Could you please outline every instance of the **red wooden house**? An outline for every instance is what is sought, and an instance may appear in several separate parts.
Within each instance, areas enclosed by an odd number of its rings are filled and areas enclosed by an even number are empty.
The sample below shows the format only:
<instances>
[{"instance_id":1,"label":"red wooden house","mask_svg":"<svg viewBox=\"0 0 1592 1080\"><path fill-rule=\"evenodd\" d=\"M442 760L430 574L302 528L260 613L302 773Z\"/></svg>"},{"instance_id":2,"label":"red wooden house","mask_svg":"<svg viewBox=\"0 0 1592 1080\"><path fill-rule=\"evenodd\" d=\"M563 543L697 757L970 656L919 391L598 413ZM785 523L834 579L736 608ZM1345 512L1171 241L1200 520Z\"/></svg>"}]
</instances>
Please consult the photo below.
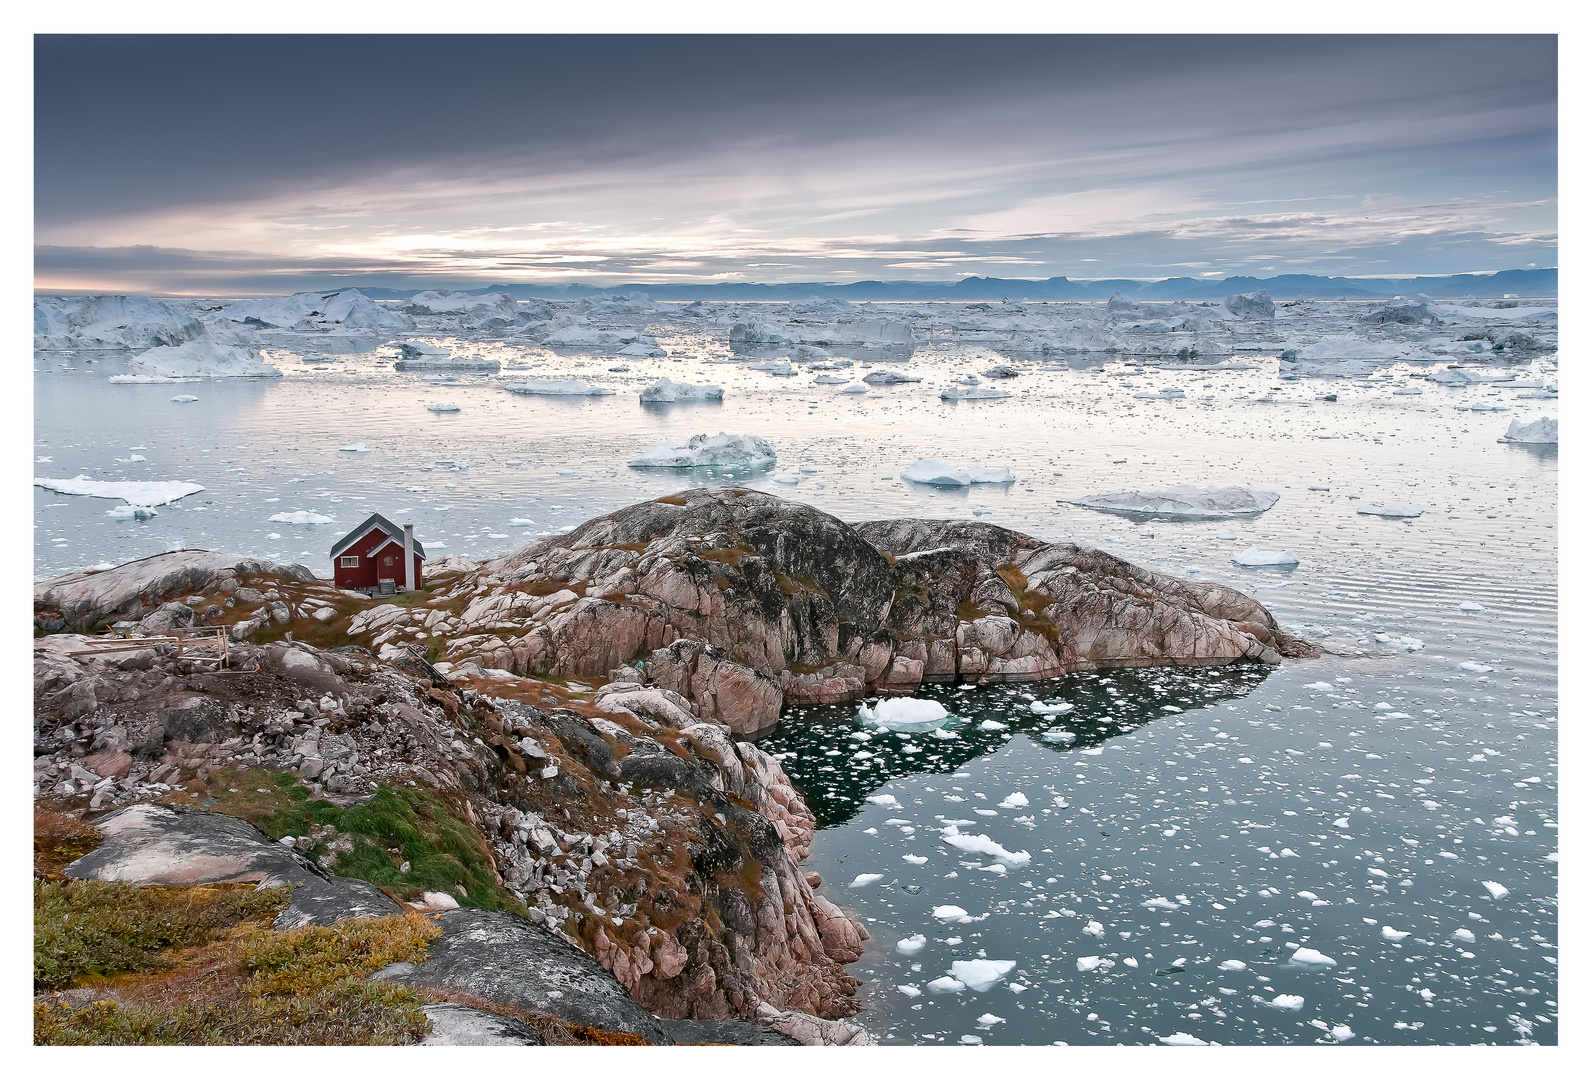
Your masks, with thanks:
<instances>
[{"instance_id":1,"label":"red wooden house","mask_svg":"<svg viewBox=\"0 0 1592 1080\"><path fill-rule=\"evenodd\" d=\"M400 528L378 514L374 514L332 547L331 552L335 584L338 588L384 594L420 588L425 552L413 536L413 525L406 525Z\"/></svg>"}]
</instances>

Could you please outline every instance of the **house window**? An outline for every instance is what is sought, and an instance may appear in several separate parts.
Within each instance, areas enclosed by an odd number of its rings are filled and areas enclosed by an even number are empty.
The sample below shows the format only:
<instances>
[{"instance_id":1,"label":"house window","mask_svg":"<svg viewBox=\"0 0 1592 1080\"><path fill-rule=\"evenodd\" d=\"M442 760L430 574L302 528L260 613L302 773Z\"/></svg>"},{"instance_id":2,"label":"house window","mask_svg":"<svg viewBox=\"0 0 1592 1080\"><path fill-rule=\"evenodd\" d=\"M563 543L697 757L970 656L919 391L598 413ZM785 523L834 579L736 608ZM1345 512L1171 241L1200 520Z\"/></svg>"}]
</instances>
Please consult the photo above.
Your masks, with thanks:
<instances>
[{"instance_id":1,"label":"house window","mask_svg":"<svg viewBox=\"0 0 1592 1080\"><path fill-rule=\"evenodd\" d=\"M345 556L341 556L340 563L341 567L357 567L359 564L359 556Z\"/></svg>"},{"instance_id":2,"label":"house window","mask_svg":"<svg viewBox=\"0 0 1592 1080\"><path fill-rule=\"evenodd\" d=\"M393 556L386 556L383 561L383 565L391 567L395 561Z\"/></svg>"}]
</instances>

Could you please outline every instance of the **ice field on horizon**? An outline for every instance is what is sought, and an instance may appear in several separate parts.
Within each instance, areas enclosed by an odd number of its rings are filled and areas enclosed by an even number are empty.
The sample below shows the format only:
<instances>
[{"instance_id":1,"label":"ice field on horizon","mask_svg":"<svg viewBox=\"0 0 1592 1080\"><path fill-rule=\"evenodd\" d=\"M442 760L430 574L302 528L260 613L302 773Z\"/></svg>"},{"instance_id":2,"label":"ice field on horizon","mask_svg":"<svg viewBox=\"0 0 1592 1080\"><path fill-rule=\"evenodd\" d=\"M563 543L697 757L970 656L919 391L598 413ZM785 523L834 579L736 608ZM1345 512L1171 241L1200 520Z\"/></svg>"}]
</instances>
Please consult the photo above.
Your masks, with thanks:
<instances>
[{"instance_id":1,"label":"ice field on horizon","mask_svg":"<svg viewBox=\"0 0 1592 1080\"><path fill-rule=\"evenodd\" d=\"M856 521L903 516L976 520L1103 549L1144 567L1246 591L1325 652L1278 668L1192 668L1082 673L1044 684L925 688L920 706L798 708L764 742L808 796L823 825L809 862L830 897L868 925L860 1019L885 1041L928 1043L1557 1042L1557 301L1534 299L1275 301L1253 294L1219 303L655 302L643 295L529 302L439 290L394 302L349 292L252 299L37 298L35 313L35 579L193 546L302 563L327 576L329 547L372 511L414 527L431 557L491 558L633 502L708 484L753 487Z\"/></svg>"}]
</instances>

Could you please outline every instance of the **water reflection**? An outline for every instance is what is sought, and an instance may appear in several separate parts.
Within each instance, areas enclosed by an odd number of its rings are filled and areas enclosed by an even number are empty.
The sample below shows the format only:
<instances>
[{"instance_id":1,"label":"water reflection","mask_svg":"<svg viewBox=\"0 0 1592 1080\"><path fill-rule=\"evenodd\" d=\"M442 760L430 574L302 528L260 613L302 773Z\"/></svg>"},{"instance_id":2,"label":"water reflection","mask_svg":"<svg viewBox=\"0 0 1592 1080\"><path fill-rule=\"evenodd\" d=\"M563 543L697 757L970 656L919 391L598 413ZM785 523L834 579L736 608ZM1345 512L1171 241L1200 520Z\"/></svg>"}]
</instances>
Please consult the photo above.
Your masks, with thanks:
<instances>
[{"instance_id":1,"label":"water reflection","mask_svg":"<svg viewBox=\"0 0 1592 1080\"><path fill-rule=\"evenodd\" d=\"M762 750L780 756L785 772L805 798L821 829L846 823L862 809L868 796L891 780L908 775L951 773L997 749L1019 732L1058 754L1085 754L1109 740L1165 716L1243 697L1264 682L1273 669L1258 664L1186 668L1122 668L1076 673L1055 680L964 689L950 684L923 687L916 696L941 703L956 721L943 723L937 731L885 731L859 717L856 704L790 708L772 733L759 741ZM851 727L850 750L836 749L836 731ZM1034 704L1073 707L1057 716L1034 711Z\"/></svg>"}]
</instances>

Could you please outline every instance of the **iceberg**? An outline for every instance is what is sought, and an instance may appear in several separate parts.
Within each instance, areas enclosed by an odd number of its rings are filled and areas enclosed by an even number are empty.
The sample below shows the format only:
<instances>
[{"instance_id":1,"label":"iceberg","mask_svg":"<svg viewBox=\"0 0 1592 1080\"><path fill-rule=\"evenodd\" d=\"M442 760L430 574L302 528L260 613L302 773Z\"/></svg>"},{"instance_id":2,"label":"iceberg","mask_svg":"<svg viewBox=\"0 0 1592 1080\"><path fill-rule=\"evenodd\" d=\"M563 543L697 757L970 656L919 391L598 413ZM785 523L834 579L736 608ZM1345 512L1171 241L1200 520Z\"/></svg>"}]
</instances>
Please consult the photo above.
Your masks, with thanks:
<instances>
[{"instance_id":1,"label":"iceberg","mask_svg":"<svg viewBox=\"0 0 1592 1080\"><path fill-rule=\"evenodd\" d=\"M1448 367L1435 370L1428 374L1427 381L1440 385L1451 386L1468 386L1475 385L1484 381L1480 375L1473 371L1460 368Z\"/></svg>"},{"instance_id":2,"label":"iceberg","mask_svg":"<svg viewBox=\"0 0 1592 1080\"><path fill-rule=\"evenodd\" d=\"M891 385L922 382L922 378L910 376L891 370L872 371L861 380L865 383L874 386Z\"/></svg>"},{"instance_id":3,"label":"iceberg","mask_svg":"<svg viewBox=\"0 0 1592 1080\"><path fill-rule=\"evenodd\" d=\"M507 320L513 320L519 311L513 299L505 293L495 292L472 294L440 289L422 292L409 299L410 314L447 314L480 313L499 316Z\"/></svg>"},{"instance_id":4,"label":"iceberg","mask_svg":"<svg viewBox=\"0 0 1592 1080\"><path fill-rule=\"evenodd\" d=\"M1015 478L1008 468L981 468L959 469L935 459L918 459L901 472L900 477L911 482L944 487L965 487L978 483L1001 484L1014 482Z\"/></svg>"},{"instance_id":5,"label":"iceberg","mask_svg":"<svg viewBox=\"0 0 1592 1080\"><path fill-rule=\"evenodd\" d=\"M1178 519L1198 519L1256 515L1270 509L1281 498L1277 493L1238 486L1197 488L1190 485L1177 485L1158 491L1143 492L1131 491L1095 495L1069 500L1074 505L1113 513L1150 515Z\"/></svg>"},{"instance_id":6,"label":"iceberg","mask_svg":"<svg viewBox=\"0 0 1592 1080\"><path fill-rule=\"evenodd\" d=\"M36 349L146 349L180 344L204 335L205 327L195 316L172 303L143 296L97 295L67 298L36 298L34 302L34 332Z\"/></svg>"},{"instance_id":7,"label":"iceberg","mask_svg":"<svg viewBox=\"0 0 1592 1080\"><path fill-rule=\"evenodd\" d=\"M767 441L757 436L721 434L711 437L704 434L693 435L683 447L669 442L650 450L626 463L633 468L747 467L756 468L772 466L776 461L775 451Z\"/></svg>"},{"instance_id":8,"label":"iceberg","mask_svg":"<svg viewBox=\"0 0 1592 1080\"><path fill-rule=\"evenodd\" d=\"M1543 417L1529 423L1512 420L1503 440L1509 442L1539 444L1557 444L1557 419Z\"/></svg>"},{"instance_id":9,"label":"iceberg","mask_svg":"<svg viewBox=\"0 0 1592 1080\"><path fill-rule=\"evenodd\" d=\"M758 371L777 376L790 376L796 374L796 370L788 360L775 361L771 360L748 364L748 370Z\"/></svg>"},{"instance_id":10,"label":"iceberg","mask_svg":"<svg viewBox=\"0 0 1592 1080\"><path fill-rule=\"evenodd\" d=\"M941 392L940 399L949 402L982 400L995 400L1007 398L1011 396L1009 392L988 387L963 385L950 387Z\"/></svg>"},{"instance_id":11,"label":"iceberg","mask_svg":"<svg viewBox=\"0 0 1592 1080\"><path fill-rule=\"evenodd\" d=\"M205 490L203 486L194 483L174 481L137 482L96 481L84 474L71 479L34 478L33 485L68 495L81 495L101 498L118 499L135 507L149 507L169 504L189 495Z\"/></svg>"},{"instance_id":12,"label":"iceberg","mask_svg":"<svg viewBox=\"0 0 1592 1080\"><path fill-rule=\"evenodd\" d=\"M558 381L531 380L510 384L505 387L509 392L523 395L540 396L606 396L615 394L614 390L591 385L581 380L571 379Z\"/></svg>"},{"instance_id":13,"label":"iceberg","mask_svg":"<svg viewBox=\"0 0 1592 1080\"><path fill-rule=\"evenodd\" d=\"M436 413L454 413L462 411L457 404L452 403L440 403L426 406L427 410Z\"/></svg>"},{"instance_id":14,"label":"iceberg","mask_svg":"<svg viewBox=\"0 0 1592 1080\"><path fill-rule=\"evenodd\" d=\"M1234 295L1226 298L1224 305L1228 312L1238 319L1273 319L1275 315L1275 304L1264 289L1254 292Z\"/></svg>"},{"instance_id":15,"label":"iceberg","mask_svg":"<svg viewBox=\"0 0 1592 1080\"><path fill-rule=\"evenodd\" d=\"M1185 398L1186 394L1182 389L1174 387L1166 387L1157 391L1144 391L1134 394L1134 398L1153 400L1171 400Z\"/></svg>"},{"instance_id":16,"label":"iceberg","mask_svg":"<svg viewBox=\"0 0 1592 1080\"><path fill-rule=\"evenodd\" d=\"M723 397L723 388L716 385L697 385L682 383L676 383L665 377L658 380L641 391L640 401L646 403L700 402L711 401L721 401Z\"/></svg>"},{"instance_id":17,"label":"iceberg","mask_svg":"<svg viewBox=\"0 0 1592 1080\"><path fill-rule=\"evenodd\" d=\"M133 358L128 362L129 374L111 377L111 383L130 383L161 382L201 378L244 377L281 377L281 370L263 362L258 350L247 347L222 344L208 337L202 337L177 345L158 346Z\"/></svg>"},{"instance_id":18,"label":"iceberg","mask_svg":"<svg viewBox=\"0 0 1592 1080\"><path fill-rule=\"evenodd\" d=\"M849 395L860 395L869 393L868 387L861 383L852 383L841 388L837 393Z\"/></svg>"},{"instance_id":19,"label":"iceberg","mask_svg":"<svg viewBox=\"0 0 1592 1080\"><path fill-rule=\"evenodd\" d=\"M1232 561L1241 566L1251 567L1270 566L1297 566L1300 561L1295 552L1289 549L1278 552L1265 550L1252 546L1232 557Z\"/></svg>"},{"instance_id":20,"label":"iceberg","mask_svg":"<svg viewBox=\"0 0 1592 1080\"><path fill-rule=\"evenodd\" d=\"M395 342L401 358L393 365L396 371L418 371L463 370L498 372L501 366L499 361L475 356L453 356L449 349L413 341Z\"/></svg>"},{"instance_id":21,"label":"iceberg","mask_svg":"<svg viewBox=\"0 0 1592 1080\"><path fill-rule=\"evenodd\" d=\"M323 331L342 328L376 330L414 330L414 321L402 312L381 306L355 289L329 293L307 292L284 297L241 300L227 304L217 315L217 322L229 322L257 329L284 329L300 331Z\"/></svg>"},{"instance_id":22,"label":"iceberg","mask_svg":"<svg viewBox=\"0 0 1592 1080\"><path fill-rule=\"evenodd\" d=\"M1000 364L981 372L986 378L1007 379L1018 377L1022 374L1018 369L1006 364Z\"/></svg>"}]
</instances>

